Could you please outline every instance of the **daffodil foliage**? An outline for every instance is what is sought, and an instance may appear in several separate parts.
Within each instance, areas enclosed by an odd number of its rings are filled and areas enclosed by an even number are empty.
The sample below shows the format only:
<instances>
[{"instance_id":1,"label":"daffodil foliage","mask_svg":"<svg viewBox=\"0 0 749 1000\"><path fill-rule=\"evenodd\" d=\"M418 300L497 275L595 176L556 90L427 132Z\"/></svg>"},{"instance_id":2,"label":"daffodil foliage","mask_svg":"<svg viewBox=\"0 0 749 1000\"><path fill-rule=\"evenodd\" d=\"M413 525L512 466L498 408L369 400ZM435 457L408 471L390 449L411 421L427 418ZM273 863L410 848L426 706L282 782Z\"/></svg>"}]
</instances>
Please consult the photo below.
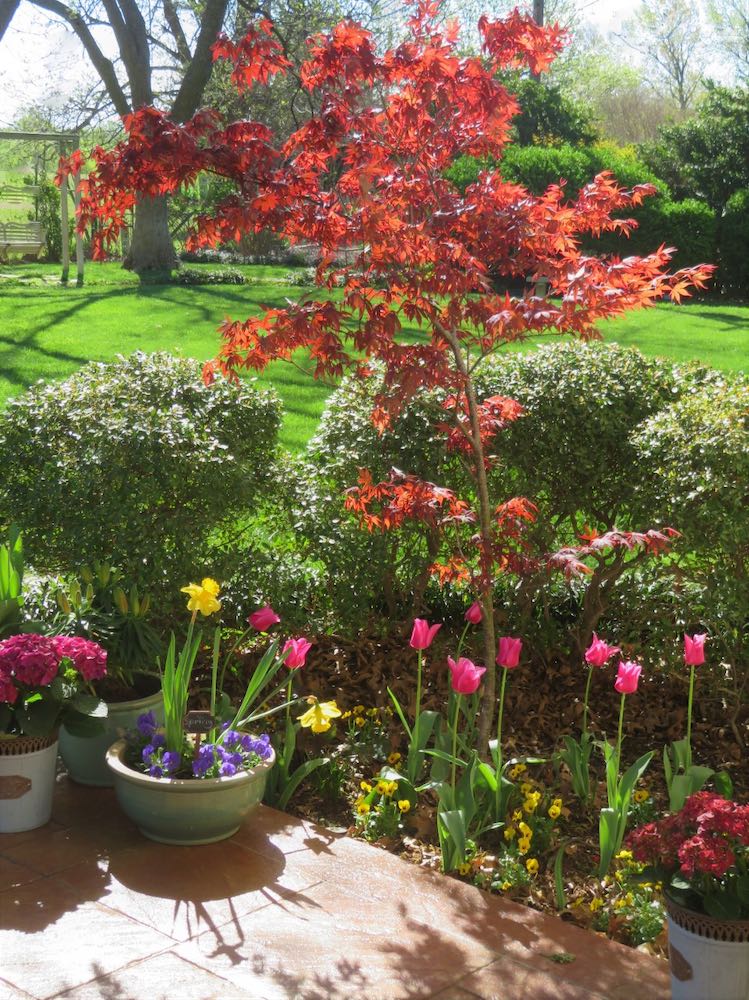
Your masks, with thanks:
<instances>
[{"instance_id":1,"label":"daffodil foliage","mask_svg":"<svg viewBox=\"0 0 749 1000\"><path fill-rule=\"evenodd\" d=\"M222 325L218 357L204 369L207 380L218 370L235 377L242 369L262 370L273 359L287 359L304 347L316 377L366 372L369 359L382 361L386 378L372 418L382 428L417 390L434 387L446 389L445 422L454 447L463 449L475 475L481 592L486 610L491 608L491 564L499 526L485 486L490 439L520 410L499 397L479 405L471 382L475 365L502 346L545 330L594 339L600 320L651 304L668 294L675 302L706 281L711 268L696 267L668 273L671 250L662 246L646 257L595 257L582 251L582 237L611 230L627 234L635 224L625 215L655 190L647 184L624 191L609 173L600 174L570 200L561 181L538 196L502 178L501 159L518 105L497 78L508 67L543 72L563 47L563 33L557 26L543 27L516 11L503 20L480 19L481 56L462 55L456 26L443 23L437 0L414 3L403 42L383 52L362 26L345 20L329 34L312 38L300 80L319 110L282 144L265 125L250 120L227 124L209 109L178 126L154 108L141 108L125 119L126 139L110 151L94 150L94 169L82 183L78 227L94 229L95 254L102 255L140 196L174 193L206 170L233 183L234 191L211 216L200 217L189 247L212 246L269 229L293 243L313 244L321 250L316 282L323 292L249 318L229 319ZM261 86L289 67L267 20L259 20L238 44L222 38L214 48L215 59L228 60L238 89ZM461 193L444 175L455 158L467 154L495 164ZM496 291L497 278L545 285L547 293L514 296ZM400 483L429 509L429 484ZM492 662L494 639L491 613L484 620L487 662ZM454 516L468 516L458 500L443 500ZM403 322L422 330L418 338L403 337ZM61 169L80 167L80 154Z\"/></svg>"}]
</instances>

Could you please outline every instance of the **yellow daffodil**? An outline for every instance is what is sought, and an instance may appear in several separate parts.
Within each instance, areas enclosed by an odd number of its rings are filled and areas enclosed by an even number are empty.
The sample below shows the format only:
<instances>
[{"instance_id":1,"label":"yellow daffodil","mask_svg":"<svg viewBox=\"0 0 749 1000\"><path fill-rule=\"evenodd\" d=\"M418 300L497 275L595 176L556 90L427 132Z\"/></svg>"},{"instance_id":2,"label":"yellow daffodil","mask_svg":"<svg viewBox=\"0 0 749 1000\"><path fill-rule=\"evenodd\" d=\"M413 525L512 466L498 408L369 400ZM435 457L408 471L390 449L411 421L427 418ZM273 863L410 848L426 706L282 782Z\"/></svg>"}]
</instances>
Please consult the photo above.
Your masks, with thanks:
<instances>
[{"instance_id":1,"label":"yellow daffodil","mask_svg":"<svg viewBox=\"0 0 749 1000\"><path fill-rule=\"evenodd\" d=\"M529 858L526 862L526 868L528 872L531 876L536 875L539 869L539 863L537 859L533 858Z\"/></svg>"},{"instance_id":2,"label":"yellow daffodil","mask_svg":"<svg viewBox=\"0 0 749 1000\"><path fill-rule=\"evenodd\" d=\"M402 800L398 800L398 807L401 813L405 813L409 811L411 807L411 803L407 798Z\"/></svg>"},{"instance_id":3,"label":"yellow daffodil","mask_svg":"<svg viewBox=\"0 0 749 1000\"><path fill-rule=\"evenodd\" d=\"M204 578L200 584L191 583L180 591L189 595L187 610L195 613L199 612L203 615L207 616L219 610L221 605L217 599L220 587L216 581L210 578Z\"/></svg>"},{"instance_id":4,"label":"yellow daffodil","mask_svg":"<svg viewBox=\"0 0 749 1000\"><path fill-rule=\"evenodd\" d=\"M362 780L360 783L360 788L367 793L372 791L372 785L366 781Z\"/></svg>"},{"instance_id":5,"label":"yellow daffodil","mask_svg":"<svg viewBox=\"0 0 749 1000\"><path fill-rule=\"evenodd\" d=\"M634 799L636 803L640 804L648 800L649 796L649 792L644 789L640 789L635 791L634 795Z\"/></svg>"},{"instance_id":6,"label":"yellow daffodil","mask_svg":"<svg viewBox=\"0 0 749 1000\"><path fill-rule=\"evenodd\" d=\"M518 849L521 855L527 854L531 846L531 842L529 838L523 837L518 840Z\"/></svg>"},{"instance_id":7,"label":"yellow daffodil","mask_svg":"<svg viewBox=\"0 0 749 1000\"><path fill-rule=\"evenodd\" d=\"M311 706L298 720L303 728L309 728L315 733L320 733L328 731L331 727L331 720L341 716L341 713L334 701L326 702L318 702L315 698L307 700L311 703Z\"/></svg>"},{"instance_id":8,"label":"yellow daffodil","mask_svg":"<svg viewBox=\"0 0 749 1000\"><path fill-rule=\"evenodd\" d=\"M548 812L549 817L553 820L558 819L561 814L561 810L557 805L552 804L549 809Z\"/></svg>"},{"instance_id":9,"label":"yellow daffodil","mask_svg":"<svg viewBox=\"0 0 749 1000\"><path fill-rule=\"evenodd\" d=\"M509 826L504 829L503 833L504 839L508 842L512 840L516 837L517 832L514 826Z\"/></svg>"},{"instance_id":10,"label":"yellow daffodil","mask_svg":"<svg viewBox=\"0 0 749 1000\"><path fill-rule=\"evenodd\" d=\"M397 765L401 759L401 754L398 752L394 752L389 755L387 759L389 764L393 766Z\"/></svg>"}]
</instances>

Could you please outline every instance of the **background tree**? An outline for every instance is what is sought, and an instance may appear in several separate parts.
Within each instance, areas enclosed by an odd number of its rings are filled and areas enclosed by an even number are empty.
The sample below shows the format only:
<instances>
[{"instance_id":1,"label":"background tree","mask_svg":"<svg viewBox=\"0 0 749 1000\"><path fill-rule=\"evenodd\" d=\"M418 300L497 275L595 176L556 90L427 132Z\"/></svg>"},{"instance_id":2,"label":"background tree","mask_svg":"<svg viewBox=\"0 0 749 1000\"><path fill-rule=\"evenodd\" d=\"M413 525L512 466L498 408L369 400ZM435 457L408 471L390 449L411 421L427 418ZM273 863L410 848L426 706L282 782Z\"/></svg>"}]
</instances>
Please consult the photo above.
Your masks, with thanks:
<instances>
[{"instance_id":1,"label":"background tree","mask_svg":"<svg viewBox=\"0 0 749 1000\"><path fill-rule=\"evenodd\" d=\"M632 20L625 23L624 30L617 37L644 58L646 71L676 103L682 111L690 107L699 87L705 64L705 55L703 43L704 29L700 21L699 8L690 0L642 0Z\"/></svg>"},{"instance_id":2,"label":"background tree","mask_svg":"<svg viewBox=\"0 0 749 1000\"><path fill-rule=\"evenodd\" d=\"M713 47L717 53L728 58L732 65L738 80L749 83L749 0L709 0L707 10L714 33Z\"/></svg>"}]
</instances>

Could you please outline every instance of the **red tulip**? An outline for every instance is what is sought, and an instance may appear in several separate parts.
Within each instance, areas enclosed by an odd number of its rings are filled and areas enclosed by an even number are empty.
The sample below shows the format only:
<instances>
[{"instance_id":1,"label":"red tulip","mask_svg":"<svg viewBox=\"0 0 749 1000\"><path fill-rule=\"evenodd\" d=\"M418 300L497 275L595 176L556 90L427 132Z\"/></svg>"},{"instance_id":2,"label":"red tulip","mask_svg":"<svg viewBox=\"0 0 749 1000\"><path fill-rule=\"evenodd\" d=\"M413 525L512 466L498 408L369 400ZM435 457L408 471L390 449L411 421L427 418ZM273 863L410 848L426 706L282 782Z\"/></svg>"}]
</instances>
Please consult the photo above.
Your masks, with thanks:
<instances>
[{"instance_id":1,"label":"red tulip","mask_svg":"<svg viewBox=\"0 0 749 1000\"><path fill-rule=\"evenodd\" d=\"M482 620L483 614L481 604L476 600L468 609L465 613L464 618L465 621L471 624L478 625Z\"/></svg>"},{"instance_id":2,"label":"red tulip","mask_svg":"<svg viewBox=\"0 0 749 1000\"><path fill-rule=\"evenodd\" d=\"M273 625L282 621L269 604L260 609L251 614L248 619L249 624L258 631L266 632Z\"/></svg>"},{"instance_id":3,"label":"red tulip","mask_svg":"<svg viewBox=\"0 0 749 1000\"><path fill-rule=\"evenodd\" d=\"M591 643L584 655L587 663L592 666L600 668L604 666L608 659L616 653L621 651L620 647L610 646L603 640L598 638L594 631Z\"/></svg>"},{"instance_id":4,"label":"red tulip","mask_svg":"<svg viewBox=\"0 0 749 1000\"><path fill-rule=\"evenodd\" d=\"M631 694L637 691L639 679L642 670L642 666L633 661L620 661L617 676L615 682L615 687L616 691L622 694Z\"/></svg>"},{"instance_id":5,"label":"red tulip","mask_svg":"<svg viewBox=\"0 0 749 1000\"><path fill-rule=\"evenodd\" d=\"M428 621L418 618L414 620L410 643L411 647L418 650L422 650L428 648L431 644L436 634L441 627L441 624L429 625Z\"/></svg>"},{"instance_id":6,"label":"red tulip","mask_svg":"<svg viewBox=\"0 0 749 1000\"><path fill-rule=\"evenodd\" d=\"M453 690L460 694L471 695L479 688L483 674L487 671L485 667L477 666L469 659L465 657L460 657L457 662L448 656L448 663L451 673L451 682Z\"/></svg>"},{"instance_id":7,"label":"red tulip","mask_svg":"<svg viewBox=\"0 0 749 1000\"><path fill-rule=\"evenodd\" d=\"M283 648L282 653L289 652L284 662L287 667L291 669L299 669L305 665L306 656L312 644L304 638L288 639Z\"/></svg>"},{"instance_id":8,"label":"red tulip","mask_svg":"<svg viewBox=\"0 0 749 1000\"><path fill-rule=\"evenodd\" d=\"M707 635L705 634L697 634L691 636L684 634L684 660L686 665L693 666L699 666L705 662L704 645Z\"/></svg>"},{"instance_id":9,"label":"red tulip","mask_svg":"<svg viewBox=\"0 0 749 1000\"><path fill-rule=\"evenodd\" d=\"M523 642L520 638L504 637L499 638L499 646L496 661L497 665L510 669L515 669L518 665Z\"/></svg>"}]
</instances>

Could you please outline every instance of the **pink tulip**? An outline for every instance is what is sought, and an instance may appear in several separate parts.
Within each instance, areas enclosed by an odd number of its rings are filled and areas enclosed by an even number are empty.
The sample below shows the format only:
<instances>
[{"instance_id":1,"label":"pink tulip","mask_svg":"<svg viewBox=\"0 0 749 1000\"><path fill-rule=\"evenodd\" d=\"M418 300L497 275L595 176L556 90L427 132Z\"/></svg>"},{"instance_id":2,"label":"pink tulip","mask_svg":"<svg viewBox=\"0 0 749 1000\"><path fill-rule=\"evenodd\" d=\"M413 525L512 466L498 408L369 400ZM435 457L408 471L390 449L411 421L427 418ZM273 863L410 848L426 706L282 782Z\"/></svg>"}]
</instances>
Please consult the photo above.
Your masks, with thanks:
<instances>
[{"instance_id":1,"label":"pink tulip","mask_svg":"<svg viewBox=\"0 0 749 1000\"><path fill-rule=\"evenodd\" d=\"M476 666L470 659L460 656L457 662L448 656L448 663L451 673L451 682L453 690L457 693L468 695L475 693L479 686L483 675L486 671L486 667Z\"/></svg>"},{"instance_id":2,"label":"pink tulip","mask_svg":"<svg viewBox=\"0 0 749 1000\"><path fill-rule=\"evenodd\" d=\"M631 694L637 691L638 683L642 668L638 663L631 661L620 661L615 684L616 691L622 694Z\"/></svg>"},{"instance_id":3,"label":"pink tulip","mask_svg":"<svg viewBox=\"0 0 749 1000\"><path fill-rule=\"evenodd\" d=\"M418 618L414 620L410 643L411 647L418 650L422 650L428 648L431 644L436 634L441 627L441 624L429 625L428 621Z\"/></svg>"},{"instance_id":4,"label":"pink tulip","mask_svg":"<svg viewBox=\"0 0 749 1000\"><path fill-rule=\"evenodd\" d=\"M510 669L516 668L518 664L522 647L522 642L521 638L504 637L499 638L499 646L496 661L497 665Z\"/></svg>"},{"instance_id":5,"label":"pink tulip","mask_svg":"<svg viewBox=\"0 0 749 1000\"><path fill-rule=\"evenodd\" d=\"M284 662L287 667L291 669L299 669L305 665L306 656L312 644L304 638L288 639L282 650L282 653L289 652Z\"/></svg>"},{"instance_id":6,"label":"pink tulip","mask_svg":"<svg viewBox=\"0 0 749 1000\"><path fill-rule=\"evenodd\" d=\"M249 624L258 631L266 632L273 625L282 621L269 604L260 609L251 614L248 619Z\"/></svg>"},{"instance_id":7,"label":"pink tulip","mask_svg":"<svg viewBox=\"0 0 749 1000\"><path fill-rule=\"evenodd\" d=\"M591 666L600 668L604 666L608 659L616 653L621 651L620 647L610 646L603 640L598 638L597 634L594 631L591 643L585 652L584 656L587 663Z\"/></svg>"},{"instance_id":8,"label":"pink tulip","mask_svg":"<svg viewBox=\"0 0 749 1000\"><path fill-rule=\"evenodd\" d=\"M707 635L705 634L697 634L691 636L684 634L684 660L686 665L693 666L699 666L705 662L704 645Z\"/></svg>"},{"instance_id":9,"label":"pink tulip","mask_svg":"<svg viewBox=\"0 0 749 1000\"><path fill-rule=\"evenodd\" d=\"M468 609L465 613L464 618L465 621L471 624L478 625L482 620L483 614L481 604L476 600Z\"/></svg>"}]
</instances>

